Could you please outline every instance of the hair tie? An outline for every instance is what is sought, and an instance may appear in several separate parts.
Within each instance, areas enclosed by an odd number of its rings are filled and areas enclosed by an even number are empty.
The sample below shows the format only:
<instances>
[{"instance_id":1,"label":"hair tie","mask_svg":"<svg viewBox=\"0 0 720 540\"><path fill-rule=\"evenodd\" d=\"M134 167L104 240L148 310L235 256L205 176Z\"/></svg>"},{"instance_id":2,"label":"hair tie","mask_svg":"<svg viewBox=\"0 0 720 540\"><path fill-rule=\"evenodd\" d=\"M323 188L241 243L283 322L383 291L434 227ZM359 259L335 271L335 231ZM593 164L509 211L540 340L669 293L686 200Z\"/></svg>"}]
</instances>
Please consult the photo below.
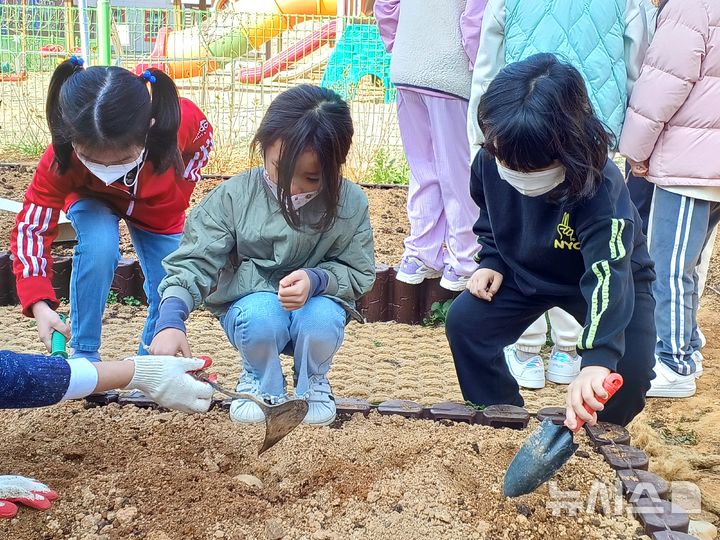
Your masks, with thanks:
<instances>
[{"instance_id":1,"label":"hair tie","mask_svg":"<svg viewBox=\"0 0 720 540\"><path fill-rule=\"evenodd\" d=\"M142 78L146 80L148 82L152 84L156 82L157 78L148 71L150 70L147 70L142 73Z\"/></svg>"},{"instance_id":2,"label":"hair tie","mask_svg":"<svg viewBox=\"0 0 720 540\"><path fill-rule=\"evenodd\" d=\"M83 66L84 62L83 58L73 55L69 58L69 59L72 64L76 66Z\"/></svg>"}]
</instances>

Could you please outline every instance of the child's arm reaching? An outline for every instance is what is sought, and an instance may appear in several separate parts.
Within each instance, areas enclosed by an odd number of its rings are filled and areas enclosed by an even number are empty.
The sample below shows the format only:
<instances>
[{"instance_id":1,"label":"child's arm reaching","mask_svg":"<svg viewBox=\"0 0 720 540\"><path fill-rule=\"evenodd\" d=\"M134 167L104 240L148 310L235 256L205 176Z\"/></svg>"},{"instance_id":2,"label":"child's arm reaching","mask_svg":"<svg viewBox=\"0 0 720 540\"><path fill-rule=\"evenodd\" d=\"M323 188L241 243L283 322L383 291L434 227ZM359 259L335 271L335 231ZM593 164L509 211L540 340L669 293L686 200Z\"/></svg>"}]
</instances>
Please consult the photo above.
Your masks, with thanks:
<instances>
[{"instance_id":1,"label":"child's arm reaching","mask_svg":"<svg viewBox=\"0 0 720 540\"><path fill-rule=\"evenodd\" d=\"M479 298L490 302L501 286L507 269L496 247L492 230L490 224L486 206L482 182L476 170L482 170L482 159L478 156L471 170L470 191L472 198L479 208L479 216L473 227L473 231L478 239L481 249L475 256L475 261L479 264L479 268L468 281L467 288L471 294Z\"/></svg>"},{"instance_id":2,"label":"child's arm reaching","mask_svg":"<svg viewBox=\"0 0 720 540\"><path fill-rule=\"evenodd\" d=\"M51 246L58 233L57 225L66 195L73 190L72 173L58 174L53 169L55 155L51 145L43 155L24 198L23 208L17 217L15 226L11 234L11 248L14 256L13 269L17 284L17 293L25 316L36 318L39 337L49 351L51 338L53 331L59 331L69 338L69 326L62 322L55 311L59 303L52 285L53 263Z\"/></svg>"},{"instance_id":3,"label":"child's arm reaching","mask_svg":"<svg viewBox=\"0 0 720 540\"><path fill-rule=\"evenodd\" d=\"M350 243L340 253L328 253L329 260L320 264L317 268L327 273L328 282L323 294L340 298L351 304L371 289L375 279L374 246L373 236L366 202L363 217L359 226L356 230Z\"/></svg>"},{"instance_id":4,"label":"child's arm reaching","mask_svg":"<svg viewBox=\"0 0 720 540\"><path fill-rule=\"evenodd\" d=\"M625 351L625 329L631 320L634 308L633 277L631 265L634 237L634 223L630 220L608 216L577 230L586 270L580 281L581 292L588 304L586 322L578 341L578 353L582 355L582 367L593 366L602 366L614 372Z\"/></svg>"},{"instance_id":5,"label":"child's arm reaching","mask_svg":"<svg viewBox=\"0 0 720 540\"><path fill-rule=\"evenodd\" d=\"M187 372L206 368L207 361L190 358L160 357L147 356L130 358L116 362L92 362L83 358L65 359L61 357L18 353L0 350L0 409L12 409L41 407L55 404L65 400L82 398L90 394L117 388L139 389L163 406L187 412L207 412L213 392L210 386L191 377Z\"/></svg>"},{"instance_id":6,"label":"child's arm reaching","mask_svg":"<svg viewBox=\"0 0 720 540\"><path fill-rule=\"evenodd\" d=\"M158 288L162 299L159 316L150 350L152 354L167 355L174 355L179 352L186 356L190 356L190 350L186 336L185 322L190 312L200 306L210 292L236 243L234 229L231 223L233 213L224 207L223 192L216 190L191 212L188 218L179 248L162 262L167 274ZM208 208L213 209L213 216L209 213Z\"/></svg>"},{"instance_id":7,"label":"child's arm reaching","mask_svg":"<svg viewBox=\"0 0 720 540\"><path fill-rule=\"evenodd\" d=\"M490 223L485 200L482 180L479 175L482 174L483 160L479 157L475 161L471 169L470 190L471 197L479 209L479 215L473 227L473 231L477 238L481 248L475 258L481 268L491 269L503 275L507 272L507 268L498 251L496 246L492 229Z\"/></svg>"}]
</instances>

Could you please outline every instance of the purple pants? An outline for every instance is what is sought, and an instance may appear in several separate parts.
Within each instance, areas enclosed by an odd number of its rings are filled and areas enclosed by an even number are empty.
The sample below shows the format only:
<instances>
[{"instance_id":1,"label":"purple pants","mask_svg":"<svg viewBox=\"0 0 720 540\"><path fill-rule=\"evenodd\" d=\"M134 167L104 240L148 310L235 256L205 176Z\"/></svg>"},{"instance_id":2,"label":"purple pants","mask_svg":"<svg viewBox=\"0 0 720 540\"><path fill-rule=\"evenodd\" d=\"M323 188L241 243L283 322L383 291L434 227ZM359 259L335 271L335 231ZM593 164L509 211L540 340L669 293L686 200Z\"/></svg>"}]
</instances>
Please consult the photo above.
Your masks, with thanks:
<instances>
[{"instance_id":1,"label":"purple pants","mask_svg":"<svg viewBox=\"0 0 720 540\"><path fill-rule=\"evenodd\" d=\"M435 96L404 89L398 89L397 98L399 125L404 148L411 173L407 207L410 224L410 234L405 241L405 256L416 257L432 269L440 270L449 265L460 275L469 276L478 268L472 257L478 250L478 242L471 229L478 216L478 209L469 194L470 158L466 127L468 102L458 99Z\"/></svg>"}]
</instances>

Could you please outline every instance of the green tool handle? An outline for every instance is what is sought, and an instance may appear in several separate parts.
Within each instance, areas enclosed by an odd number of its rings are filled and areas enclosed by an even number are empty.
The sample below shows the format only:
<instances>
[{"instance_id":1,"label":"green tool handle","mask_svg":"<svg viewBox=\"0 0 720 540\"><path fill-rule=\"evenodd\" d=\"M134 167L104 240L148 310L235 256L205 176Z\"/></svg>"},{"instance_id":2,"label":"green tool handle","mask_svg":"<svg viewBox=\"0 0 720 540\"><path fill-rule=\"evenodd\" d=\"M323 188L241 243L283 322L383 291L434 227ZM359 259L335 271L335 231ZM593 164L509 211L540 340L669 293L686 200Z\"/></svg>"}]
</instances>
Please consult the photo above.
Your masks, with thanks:
<instances>
[{"instance_id":1,"label":"green tool handle","mask_svg":"<svg viewBox=\"0 0 720 540\"><path fill-rule=\"evenodd\" d=\"M66 350L66 343L67 341L65 335L57 331L53 331L51 339L51 356L60 356L64 358L68 357ZM59 314L61 321L65 322L66 318L63 314Z\"/></svg>"}]
</instances>

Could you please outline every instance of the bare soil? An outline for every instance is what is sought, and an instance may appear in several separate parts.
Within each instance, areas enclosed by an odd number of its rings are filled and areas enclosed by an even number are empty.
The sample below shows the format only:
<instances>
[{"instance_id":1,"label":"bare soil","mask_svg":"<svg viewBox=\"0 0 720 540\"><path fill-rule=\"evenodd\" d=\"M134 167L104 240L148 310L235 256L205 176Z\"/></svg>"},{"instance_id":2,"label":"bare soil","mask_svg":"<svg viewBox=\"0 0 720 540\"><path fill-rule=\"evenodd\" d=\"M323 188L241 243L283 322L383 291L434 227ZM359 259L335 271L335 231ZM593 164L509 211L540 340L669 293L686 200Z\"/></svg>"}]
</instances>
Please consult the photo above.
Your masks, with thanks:
<instances>
[{"instance_id":1,"label":"bare soil","mask_svg":"<svg viewBox=\"0 0 720 540\"><path fill-rule=\"evenodd\" d=\"M262 436L261 427L237 426L219 409L202 417L113 406L87 410L78 402L35 411L4 411L0 423L1 472L37 477L59 491L62 498L49 513L22 510L18 519L0 523L0 538L89 540L139 538L151 540L216 539L442 539L639 538L635 520L592 513L576 518L552 516L548 488L512 502L501 497L502 474L527 433L375 416L360 418L329 428L300 428L262 457L254 455ZM701 302L700 323L707 336L705 372L695 397L687 400L649 400L646 410L631 426L633 441L652 454L651 469L670 479L694 481L703 491L703 518L718 524L720 515L720 368L720 297L710 288ZM411 399L427 405L447 400L462 401L443 329L385 323L362 325L351 323L329 376L336 395L380 401L390 398ZM403 190L368 190L379 262L397 263L407 229ZM212 355L221 382L232 386L239 375L239 360L215 318L200 310L192 315L188 329L194 353ZM107 360L129 356L137 349L145 309L113 304L106 309L102 353ZM587 446L586 436L577 436L582 448L557 478L560 491L578 490L586 498L594 479L610 483L613 474ZM31 320L23 318L16 307L0 307L1 348L30 352L42 352ZM563 403L565 387L549 384L544 390L523 392L529 410ZM720 277L720 258L714 257L710 282L714 290ZM262 481L263 487L247 486L238 475L251 475ZM291 360L283 359L285 374L291 374ZM0 174L0 197L8 189ZM213 180L197 187L208 192Z\"/></svg>"}]
</instances>

